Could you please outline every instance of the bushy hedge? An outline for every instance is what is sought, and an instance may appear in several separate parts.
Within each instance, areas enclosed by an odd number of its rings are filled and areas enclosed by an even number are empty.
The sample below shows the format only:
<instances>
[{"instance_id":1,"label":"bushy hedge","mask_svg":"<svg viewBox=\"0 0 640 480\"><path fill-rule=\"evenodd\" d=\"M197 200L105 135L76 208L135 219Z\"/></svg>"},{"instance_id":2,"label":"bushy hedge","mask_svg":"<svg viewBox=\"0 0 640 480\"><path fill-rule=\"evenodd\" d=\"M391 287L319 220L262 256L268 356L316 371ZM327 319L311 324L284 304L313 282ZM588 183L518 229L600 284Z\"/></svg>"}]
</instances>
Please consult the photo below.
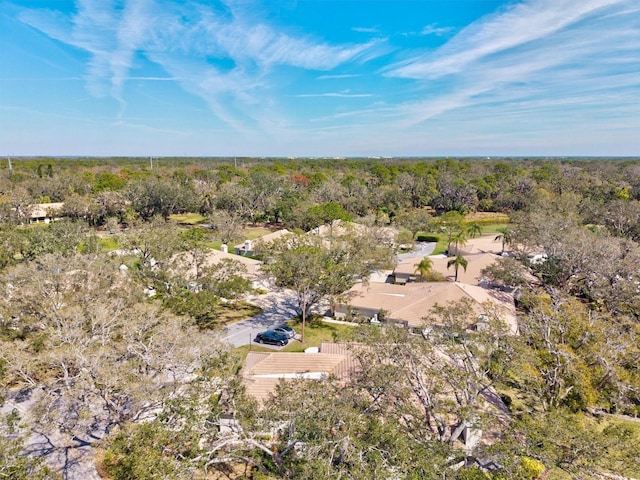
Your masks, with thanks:
<instances>
[{"instance_id":1,"label":"bushy hedge","mask_svg":"<svg viewBox=\"0 0 640 480\"><path fill-rule=\"evenodd\" d=\"M439 239L439 237L435 235L430 235L421 233L417 233L415 239L416 241L423 242L437 242Z\"/></svg>"}]
</instances>

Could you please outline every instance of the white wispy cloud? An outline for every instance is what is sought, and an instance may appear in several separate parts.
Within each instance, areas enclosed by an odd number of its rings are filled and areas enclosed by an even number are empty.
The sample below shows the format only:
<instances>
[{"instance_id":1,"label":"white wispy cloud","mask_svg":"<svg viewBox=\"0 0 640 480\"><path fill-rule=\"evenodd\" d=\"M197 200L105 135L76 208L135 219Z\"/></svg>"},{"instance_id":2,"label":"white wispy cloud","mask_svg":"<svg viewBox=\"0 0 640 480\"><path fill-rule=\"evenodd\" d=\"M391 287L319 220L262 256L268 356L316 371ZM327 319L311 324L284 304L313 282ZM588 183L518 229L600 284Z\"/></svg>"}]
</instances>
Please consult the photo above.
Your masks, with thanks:
<instances>
[{"instance_id":1,"label":"white wispy cloud","mask_svg":"<svg viewBox=\"0 0 640 480\"><path fill-rule=\"evenodd\" d=\"M432 35L441 36L451 32L455 29L452 27L440 27L435 22L431 24L427 25L421 30L420 35Z\"/></svg>"},{"instance_id":2,"label":"white wispy cloud","mask_svg":"<svg viewBox=\"0 0 640 480\"><path fill-rule=\"evenodd\" d=\"M333 75L321 75L316 78L320 80L337 79L356 78L362 76L359 74L335 74Z\"/></svg>"},{"instance_id":3,"label":"white wispy cloud","mask_svg":"<svg viewBox=\"0 0 640 480\"><path fill-rule=\"evenodd\" d=\"M503 12L488 17L472 24L464 29L449 42L434 52L430 52L421 57L411 59L391 67L389 71L389 75L407 78L422 79L437 78L442 76L461 72L477 61L541 39L547 39L563 29L605 8L630 3L626 0L584 0L577 2L573 0L529 0L515 5Z\"/></svg>"},{"instance_id":4,"label":"white wispy cloud","mask_svg":"<svg viewBox=\"0 0 640 480\"><path fill-rule=\"evenodd\" d=\"M378 27L352 27L351 30L355 32L362 33L379 33L379 31Z\"/></svg>"},{"instance_id":5,"label":"white wispy cloud","mask_svg":"<svg viewBox=\"0 0 640 480\"><path fill-rule=\"evenodd\" d=\"M323 97L327 97L350 98L360 98L373 97L373 94L357 94L346 92L326 92L328 93L306 94L301 94L293 95L297 98L304 98Z\"/></svg>"},{"instance_id":6,"label":"white wispy cloud","mask_svg":"<svg viewBox=\"0 0 640 480\"><path fill-rule=\"evenodd\" d=\"M566 109L579 104L584 108L616 101L615 92L621 88L634 89L632 95L639 99L640 81L634 68L640 61L640 51L637 40L640 36L640 22L625 14L636 2L627 0L588 0L584 2L539 0L528 0L476 22L463 30L442 47L391 66L386 72L387 76L414 79L422 85L423 98L400 105L397 109L404 114L404 125L418 123L457 109L477 107L492 102L502 114L519 109L521 105L529 102L529 108L561 109L563 105L558 99L577 99L563 104ZM623 101L629 102L629 95L623 95Z\"/></svg>"},{"instance_id":7,"label":"white wispy cloud","mask_svg":"<svg viewBox=\"0 0 640 480\"><path fill-rule=\"evenodd\" d=\"M116 1L77 0L77 13L71 17L65 17L58 12L47 10L24 10L19 17L22 21L40 30L55 39L88 52L91 56L87 66L87 87L92 94L98 97L110 95L120 103L122 112L126 105L121 91L132 65L135 53L142 48L146 40L148 21L152 0L127 1L122 9L118 9Z\"/></svg>"},{"instance_id":8,"label":"white wispy cloud","mask_svg":"<svg viewBox=\"0 0 640 480\"><path fill-rule=\"evenodd\" d=\"M39 9L26 10L19 16L21 20L60 41L90 53L86 76L87 86L91 94L98 97L110 96L120 102L122 114L126 106L123 90L126 81L136 77L129 74L136 66L136 56L143 56L158 64L187 91L204 99L216 116L236 129L256 121L272 125L279 123L260 118L260 109L255 105L271 103L275 100L262 96L259 103L256 91L260 90L264 96L269 89L268 76L274 68L281 65L310 70L327 71L347 62L362 62L376 55L373 51L380 42L375 40L360 44L334 45L307 37L297 37L275 29L249 15L250 10L242 3L227 1L223 9L201 4L185 4L169 0L76 0L77 11L69 18L54 11ZM143 79L160 79L156 77L137 77Z\"/></svg>"}]
</instances>

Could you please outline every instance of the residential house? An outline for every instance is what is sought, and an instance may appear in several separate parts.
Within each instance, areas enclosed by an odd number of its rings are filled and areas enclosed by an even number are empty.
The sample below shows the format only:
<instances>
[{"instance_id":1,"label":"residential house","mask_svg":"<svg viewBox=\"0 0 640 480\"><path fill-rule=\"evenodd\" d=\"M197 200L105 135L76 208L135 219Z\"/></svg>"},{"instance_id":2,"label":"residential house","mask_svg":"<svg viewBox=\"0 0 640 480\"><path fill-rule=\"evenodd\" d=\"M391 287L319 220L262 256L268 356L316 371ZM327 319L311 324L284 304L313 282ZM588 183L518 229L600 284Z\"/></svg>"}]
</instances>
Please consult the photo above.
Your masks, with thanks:
<instances>
[{"instance_id":1,"label":"residential house","mask_svg":"<svg viewBox=\"0 0 640 480\"><path fill-rule=\"evenodd\" d=\"M238 255L231 254L223 251L211 250L205 254L201 266L204 267L218 264L226 259L241 263L246 269L246 278L254 282L260 280L260 267L263 263L254 259ZM195 276L196 271L193 265L193 255L189 252L182 252L176 255L176 258L180 261L192 266L187 273L192 276Z\"/></svg>"},{"instance_id":2,"label":"residential house","mask_svg":"<svg viewBox=\"0 0 640 480\"><path fill-rule=\"evenodd\" d=\"M48 203L32 204L29 209L28 215L29 223L41 223L39 222L49 223L53 221L61 219L61 213L64 203L62 202L55 202L53 203Z\"/></svg>"},{"instance_id":3,"label":"residential house","mask_svg":"<svg viewBox=\"0 0 640 480\"><path fill-rule=\"evenodd\" d=\"M236 255L247 256L255 256L260 250L274 241L284 236L290 235L292 233L286 229L281 229L262 236L254 240L246 240L242 243L235 246L234 249Z\"/></svg>"},{"instance_id":4,"label":"residential house","mask_svg":"<svg viewBox=\"0 0 640 480\"><path fill-rule=\"evenodd\" d=\"M337 220L329 224L319 226L307 232L310 235L317 236L322 239L324 243L330 244L332 239L347 236L351 234L360 235L368 235L374 237L380 244L395 245L396 238L398 230L392 227L372 226L351 222Z\"/></svg>"},{"instance_id":5,"label":"residential house","mask_svg":"<svg viewBox=\"0 0 640 480\"><path fill-rule=\"evenodd\" d=\"M466 270L460 267L458 271L458 281L465 284L476 285L480 284L483 278L481 271L496 261L500 257L492 253L480 253L463 255L467 262L467 266ZM409 258L401 261L395 268L393 272L393 283L402 284L421 280L416 272L416 265L420 262L421 258ZM453 257L440 256L430 256L432 263L432 270L441 274L446 278L453 280L455 275L453 267L448 268L447 264Z\"/></svg>"},{"instance_id":6,"label":"residential house","mask_svg":"<svg viewBox=\"0 0 640 480\"><path fill-rule=\"evenodd\" d=\"M512 334L516 334L518 329L513 298L507 293L485 289L481 287L457 282L421 282L402 285L386 283L358 283L342 296L343 300L335 309L336 318L344 318L354 314L367 318L380 317L383 312L386 319L413 328L422 328L426 322L422 319L437 305L442 306L465 299L470 300L474 311L478 316L485 314L489 308L498 312Z\"/></svg>"},{"instance_id":7,"label":"residential house","mask_svg":"<svg viewBox=\"0 0 640 480\"><path fill-rule=\"evenodd\" d=\"M357 362L344 345L327 342L323 342L317 353L271 352L249 352L245 360L241 375L247 394L254 398L260 403L264 403L275 390L278 383L282 380L307 379L320 381L331 376L341 379L347 379L357 368Z\"/></svg>"}]
</instances>

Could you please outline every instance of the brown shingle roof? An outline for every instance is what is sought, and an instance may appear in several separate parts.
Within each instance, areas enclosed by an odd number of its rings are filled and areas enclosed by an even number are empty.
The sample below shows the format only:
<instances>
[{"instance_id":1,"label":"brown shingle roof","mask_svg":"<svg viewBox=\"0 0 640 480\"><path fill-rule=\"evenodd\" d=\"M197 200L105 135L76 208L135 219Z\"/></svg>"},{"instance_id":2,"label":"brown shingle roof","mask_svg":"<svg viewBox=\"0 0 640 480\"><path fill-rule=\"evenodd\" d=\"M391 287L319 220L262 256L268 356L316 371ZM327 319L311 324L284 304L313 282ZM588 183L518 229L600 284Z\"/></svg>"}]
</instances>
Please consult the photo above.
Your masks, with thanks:
<instances>
[{"instance_id":1,"label":"brown shingle roof","mask_svg":"<svg viewBox=\"0 0 640 480\"><path fill-rule=\"evenodd\" d=\"M40 218L53 217L58 216L64 205L64 202L56 202L54 203L50 203L34 204L30 206L29 214L29 218ZM48 214L53 213L53 216Z\"/></svg>"},{"instance_id":2,"label":"brown shingle roof","mask_svg":"<svg viewBox=\"0 0 640 480\"><path fill-rule=\"evenodd\" d=\"M290 235L292 234L289 230L285 229L282 229L266 234L251 241L254 250L256 246L264 246L284 236ZM244 249L246 243L242 242L233 248L240 249Z\"/></svg>"},{"instance_id":3,"label":"brown shingle roof","mask_svg":"<svg viewBox=\"0 0 640 480\"><path fill-rule=\"evenodd\" d=\"M274 392L276 386L281 379L287 380L299 378L320 379L333 375L339 378L345 378L351 373L354 366L354 360L345 347L334 348L335 353L327 353L326 350L332 350L329 343L324 343L320 353L310 353L276 352L271 353L255 352L249 352L241 373L247 394L255 398L262 403L267 399L270 393Z\"/></svg>"},{"instance_id":4,"label":"brown shingle roof","mask_svg":"<svg viewBox=\"0 0 640 480\"><path fill-rule=\"evenodd\" d=\"M207 252L204 264L207 266L218 264L224 259L229 259L243 264L247 270L247 275L251 278L255 277L259 274L261 262L254 259L242 256L228 253L216 250L212 250ZM191 253L187 252L182 252L176 255L177 258L182 261L191 263L192 259ZM195 275L195 267L190 270L191 274Z\"/></svg>"},{"instance_id":5,"label":"brown shingle roof","mask_svg":"<svg viewBox=\"0 0 640 480\"><path fill-rule=\"evenodd\" d=\"M517 324L515 314L515 309L512 298L506 294L485 289L481 287L454 282L422 282L400 285L381 283L357 284L345 294L347 304L355 308L382 310L388 311L388 317L395 320L407 322L410 326L419 327L425 324L423 319L432 309L436 304L444 306L452 302L459 301L465 298L471 300L477 313L484 313L484 302L491 302L502 310L502 318L514 334L517 330Z\"/></svg>"},{"instance_id":6,"label":"brown shingle roof","mask_svg":"<svg viewBox=\"0 0 640 480\"><path fill-rule=\"evenodd\" d=\"M464 256L468 263L466 271L461 267L458 272L458 281L469 284L475 285L482 279L481 270L496 262L499 257L491 253L477 253ZM440 273L444 276L454 278L454 267L447 268L448 261L454 257L432 256L430 258L433 264L433 270ZM413 275L416 269L416 265L420 262L421 258L409 258L399 263L394 270L394 273L398 273L406 275Z\"/></svg>"}]
</instances>

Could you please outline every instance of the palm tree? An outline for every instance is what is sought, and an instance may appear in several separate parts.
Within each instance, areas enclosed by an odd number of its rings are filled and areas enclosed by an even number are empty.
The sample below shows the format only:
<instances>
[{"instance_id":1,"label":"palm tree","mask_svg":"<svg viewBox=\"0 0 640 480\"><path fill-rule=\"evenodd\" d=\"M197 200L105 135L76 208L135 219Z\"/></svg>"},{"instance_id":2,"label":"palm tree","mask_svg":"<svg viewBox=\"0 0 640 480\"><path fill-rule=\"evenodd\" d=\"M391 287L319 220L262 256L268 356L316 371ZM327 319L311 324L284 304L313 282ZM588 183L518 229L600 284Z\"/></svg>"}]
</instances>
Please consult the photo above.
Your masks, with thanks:
<instances>
[{"instance_id":1,"label":"palm tree","mask_svg":"<svg viewBox=\"0 0 640 480\"><path fill-rule=\"evenodd\" d=\"M459 247L465 246L467 242L467 234L465 230L461 230L456 234L452 237L452 239L455 243L455 254L459 254Z\"/></svg>"},{"instance_id":2,"label":"palm tree","mask_svg":"<svg viewBox=\"0 0 640 480\"><path fill-rule=\"evenodd\" d=\"M502 253L504 253L506 245L510 244L513 240L513 231L507 227L503 227L496 230L501 233L496 236L494 240L502 242Z\"/></svg>"},{"instance_id":3,"label":"palm tree","mask_svg":"<svg viewBox=\"0 0 640 480\"><path fill-rule=\"evenodd\" d=\"M482 234L482 227L476 222L472 222L466 227L466 231L472 239L473 239Z\"/></svg>"},{"instance_id":4,"label":"palm tree","mask_svg":"<svg viewBox=\"0 0 640 480\"><path fill-rule=\"evenodd\" d=\"M415 268L414 273L418 273L420 277L421 281L424 281L428 274L432 271L433 265L432 260L428 257L424 257L418 264L414 264Z\"/></svg>"},{"instance_id":5,"label":"palm tree","mask_svg":"<svg viewBox=\"0 0 640 480\"><path fill-rule=\"evenodd\" d=\"M468 267L468 262L462 255L458 253L455 257L449 260L447 264L447 269L454 265L455 270L455 274L454 281L457 282L458 278L458 270L461 265L466 273L467 265Z\"/></svg>"}]
</instances>

